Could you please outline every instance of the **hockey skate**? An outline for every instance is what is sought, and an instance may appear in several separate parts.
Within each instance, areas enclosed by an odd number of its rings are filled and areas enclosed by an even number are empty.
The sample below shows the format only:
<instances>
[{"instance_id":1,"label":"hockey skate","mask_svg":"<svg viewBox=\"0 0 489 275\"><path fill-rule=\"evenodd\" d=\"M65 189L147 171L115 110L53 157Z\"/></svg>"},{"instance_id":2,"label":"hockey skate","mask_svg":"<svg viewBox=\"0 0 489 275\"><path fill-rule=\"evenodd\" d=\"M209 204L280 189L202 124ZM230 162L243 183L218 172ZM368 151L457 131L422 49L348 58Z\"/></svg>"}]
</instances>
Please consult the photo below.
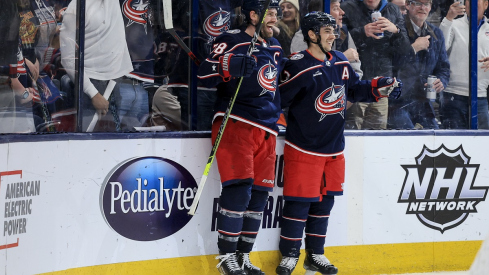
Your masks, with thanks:
<instances>
[{"instance_id":1,"label":"hockey skate","mask_svg":"<svg viewBox=\"0 0 489 275\"><path fill-rule=\"evenodd\" d=\"M338 273L338 269L333 265L330 262L323 254L312 254L312 250L306 250L306 255L303 266L306 271L305 275L313 275L317 272L321 273L323 275L333 275Z\"/></svg>"},{"instance_id":2,"label":"hockey skate","mask_svg":"<svg viewBox=\"0 0 489 275\"><path fill-rule=\"evenodd\" d=\"M245 253L238 251L236 253L237 255L239 267L248 275L265 275L265 274L261 269L257 267L252 264L249 258L249 253Z\"/></svg>"},{"instance_id":3,"label":"hockey skate","mask_svg":"<svg viewBox=\"0 0 489 275\"><path fill-rule=\"evenodd\" d=\"M236 253L225 253L227 254L220 255L215 258L220 260L220 261L216 267L217 267L221 275L246 275L245 271L242 270L238 264L237 259Z\"/></svg>"},{"instance_id":4,"label":"hockey skate","mask_svg":"<svg viewBox=\"0 0 489 275\"><path fill-rule=\"evenodd\" d=\"M289 257L283 256L281 261L279 265L276 269L276 273L279 275L291 275L293 271L294 270L298 260L298 257Z\"/></svg>"}]
</instances>

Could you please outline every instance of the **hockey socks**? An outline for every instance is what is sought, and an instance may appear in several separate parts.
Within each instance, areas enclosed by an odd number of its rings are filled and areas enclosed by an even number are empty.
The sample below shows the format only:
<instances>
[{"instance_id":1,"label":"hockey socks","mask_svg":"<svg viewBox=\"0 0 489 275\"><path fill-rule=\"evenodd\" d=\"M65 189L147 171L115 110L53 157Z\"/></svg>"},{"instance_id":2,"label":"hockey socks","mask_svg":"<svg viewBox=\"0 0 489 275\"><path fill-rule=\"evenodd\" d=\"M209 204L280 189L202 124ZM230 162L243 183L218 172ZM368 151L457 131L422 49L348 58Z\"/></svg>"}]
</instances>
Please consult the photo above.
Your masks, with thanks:
<instances>
[{"instance_id":1,"label":"hockey socks","mask_svg":"<svg viewBox=\"0 0 489 275\"><path fill-rule=\"evenodd\" d=\"M306 249L312 250L314 254L323 254L326 234L330 212L334 204L334 196L323 196L321 202L311 202L285 201L281 223L281 231L279 248L283 256L290 257L298 257L300 253L300 249L302 241L302 236L305 228L305 243Z\"/></svg>"},{"instance_id":2,"label":"hockey socks","mask_svg":"<svg viewBox=\"0 0 489 275\"><path fill-rule=\"evenodd\" d=\"M233 253L237 250L237 245L243 225L243 217L251 196L251 183L238 183L223 187L219 201L220 209L217 219L218 241L218 246L220 254Z\"/></svg>"},{"instance_id":3,"label":"hockey socks","mask_svg":"<svg viewBox=\"0 0 489 275\"><path fill-rule=\"evenodd\" d=\"M279 245L279 249L282 255L286 257L299 257L301 244L302 242L302 237L308 214L309 209L311 202L285 201L284 205L282 218L281 223L281 232Z\"/></svg>"},{"instance_id":4,"label":"hockey socks","mask_svg":"<svg viewBox=\"0 0 489 275\"><path fill-rule=\"evenodd\" d=\"M269 194L267 191L251 190L251 198L247 209L244 213L243 220L243 224L241 234L238 242L237 249L242 252L247 253L251 252L252 248L257 236L260 227L264 209L268 201Z\"/></svg>"},{"instance_id":5,"label":"hockey socks","mask_svg":"<svg viewBox=\"0 0 489 275\"><path fill-rule=\"evenodd\" d=\"M305 229L305 245L306 249L312 250L314 254L324 254L324 247L328 223L329 218L331 210L334 204L334 196L329 196L327 195L322 197L322 202L313 202L310 207Z\"/></svg>"}]
</instances>

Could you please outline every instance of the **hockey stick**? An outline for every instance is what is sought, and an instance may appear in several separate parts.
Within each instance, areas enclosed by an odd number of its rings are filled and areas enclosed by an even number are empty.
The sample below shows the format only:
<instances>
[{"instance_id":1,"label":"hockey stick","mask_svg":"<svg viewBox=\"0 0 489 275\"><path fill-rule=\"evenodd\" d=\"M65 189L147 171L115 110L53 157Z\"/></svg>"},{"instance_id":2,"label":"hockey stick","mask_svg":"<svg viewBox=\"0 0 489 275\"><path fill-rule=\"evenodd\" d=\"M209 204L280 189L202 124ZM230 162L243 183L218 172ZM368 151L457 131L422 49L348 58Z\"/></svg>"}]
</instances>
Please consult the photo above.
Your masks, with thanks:
<instances>
[{"instance_id":1,"label":"hockey stick","mask_svg":"<svg viewBox=\"0 0 489 275\"><path fill-rule=\"evenodd\" d=\"M205 184L216 153L218 147L225 128L232 109L234 105L236 98L242 82L244 77L241 77L238 84L237 88L233 96L230 100L229 104L223 118L221 125L217 134L216 139L211 151L200 182L194 199L188 213L190 215L194 215L202 192ZM269 3L270 5L271 0L267 0L264 6L264 10L261 21L259 21L254 35L249 48L246 55L251 56L259 35L264 20L268 11Z\"/></svg>"},{"instance_id":2,"label":"hockey stick","mask_svg":"<svg viewBox=\"0 0 489 275\"><path fill-rule=\"evenodd\" d=\"M113 80L110 80L105 90L103 97L107 100L108 100L116 84L117 83ZM97 112L96 111L86 131L87 132L92 132L99 118L99 116Z\"/></svg>"},{"instance_id":3,"label":"hockey stick","mask_svg":"<svg viewBox=\"0 0 489 275\"><path fill-rule=\"evenodd\" d=\"M183 48L188 55L197 66L201 65L198 59L194 54L177 34L173 27L172 12L172 5L171 0L161 0L163 1L163 5L164 23L166 29L173 37L177 42L181 48Z\"/></svg>"}]
</instances>

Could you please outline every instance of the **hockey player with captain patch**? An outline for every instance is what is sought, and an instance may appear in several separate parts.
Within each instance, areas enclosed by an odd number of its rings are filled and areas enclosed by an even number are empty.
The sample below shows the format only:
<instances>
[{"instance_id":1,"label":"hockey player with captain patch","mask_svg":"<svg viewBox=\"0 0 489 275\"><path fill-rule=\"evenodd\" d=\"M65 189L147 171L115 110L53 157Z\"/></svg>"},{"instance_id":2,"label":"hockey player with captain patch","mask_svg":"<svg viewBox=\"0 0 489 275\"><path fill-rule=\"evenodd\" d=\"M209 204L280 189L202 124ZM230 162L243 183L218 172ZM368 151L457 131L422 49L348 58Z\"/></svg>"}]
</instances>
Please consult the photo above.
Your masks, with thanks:
<instances>
[{"instance_id":1,"label":"hockey player with captain patch","mask_svg":"<svg viewBox=\"0 0 489 275\"><path fill-rule=\"evenodd\" d=\"M278 0L272 0L263 21L257 41L250 56L247 53L258 25L263 16L264 0L245 0L241 8L242 12L246 17L247 24L241 29L227 31L214 40L212 52L199 68L198 78L205 87L217 87L218 98L215 107L215 113L212 128L212 142L215 143L226 109L239 86L239 91L216 152L216 158L222 184L222 190L219 199L219 213L217 219L219 259L218 269L221 274L242 275L264 275L264 272L250 262L249 256L260 227L264 209L268 201L268 192L273 190L275 179L274 171L276 155L275 150L278 128L276 124L280 114L280 96L277 91L278 77L285 61L281 46L273 36L272 26L277 22ZM239 77L244 77L241 83Z\"/></svg>"},{"instance_id":2,"label":"hockey player with captain patch","mask_svg":"<svg viewBox=\"0 0 489 275\"><path fill-rule=\"evenodd\" d=\"M370 81L366 80L361 81L344 55L340 52L331 50L336 36L336 21L331 15L321 12L313 12L305 15L301 23L301 28L309 49L294 54L285 65L280 86L279 84L282 108L289 107L288 122L284 152L284 202L279 248L283 258L276 270L277 275L290 275L298 262L304 229L306 257L303 265L307 274L337 274L338 270L324 255L324 246L329 216L334 203L334 196L342 195L345 175L345 160L343 154L345 144L344 133L346 102L375 102L382 97L391 97L396 98L400 97L402 83L398 79L387 77L376 77Z\"/></svg>"}]
</instances>

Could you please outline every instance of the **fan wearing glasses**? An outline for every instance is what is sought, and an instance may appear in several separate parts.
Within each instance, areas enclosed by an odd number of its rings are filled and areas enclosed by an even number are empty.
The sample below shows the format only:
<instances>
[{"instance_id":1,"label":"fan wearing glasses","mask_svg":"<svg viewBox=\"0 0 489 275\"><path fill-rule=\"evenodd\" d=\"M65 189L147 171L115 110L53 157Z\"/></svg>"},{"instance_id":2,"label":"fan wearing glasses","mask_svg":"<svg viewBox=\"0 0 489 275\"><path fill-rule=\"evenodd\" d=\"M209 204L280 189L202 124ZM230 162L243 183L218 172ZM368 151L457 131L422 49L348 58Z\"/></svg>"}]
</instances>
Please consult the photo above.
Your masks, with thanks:
<instances>
[{"instance_id":1,"label":"fan wearing glasses","mask_svg":"<svg viewBox=\"0 0 489 275\"><path fill-rule=\"evenodd\" d=\"M436 79L433 84L436 93L440 93L448 85L450 70L450 66L445 46L445 40L442 31L437 27L426 21L431 9L431 0L421 0L417 1L406 1L406 6L407 14L405 15L404 22L412 49L408 54L397 56L396 62L397 77L403 80L405 93L401 99L389 99L389 116L388 123L390 128L399 129L439 129L438 121L435 115L433 103L426 95L426 89L428 76L434 75Z\"/></svg>"}]
</instances>

